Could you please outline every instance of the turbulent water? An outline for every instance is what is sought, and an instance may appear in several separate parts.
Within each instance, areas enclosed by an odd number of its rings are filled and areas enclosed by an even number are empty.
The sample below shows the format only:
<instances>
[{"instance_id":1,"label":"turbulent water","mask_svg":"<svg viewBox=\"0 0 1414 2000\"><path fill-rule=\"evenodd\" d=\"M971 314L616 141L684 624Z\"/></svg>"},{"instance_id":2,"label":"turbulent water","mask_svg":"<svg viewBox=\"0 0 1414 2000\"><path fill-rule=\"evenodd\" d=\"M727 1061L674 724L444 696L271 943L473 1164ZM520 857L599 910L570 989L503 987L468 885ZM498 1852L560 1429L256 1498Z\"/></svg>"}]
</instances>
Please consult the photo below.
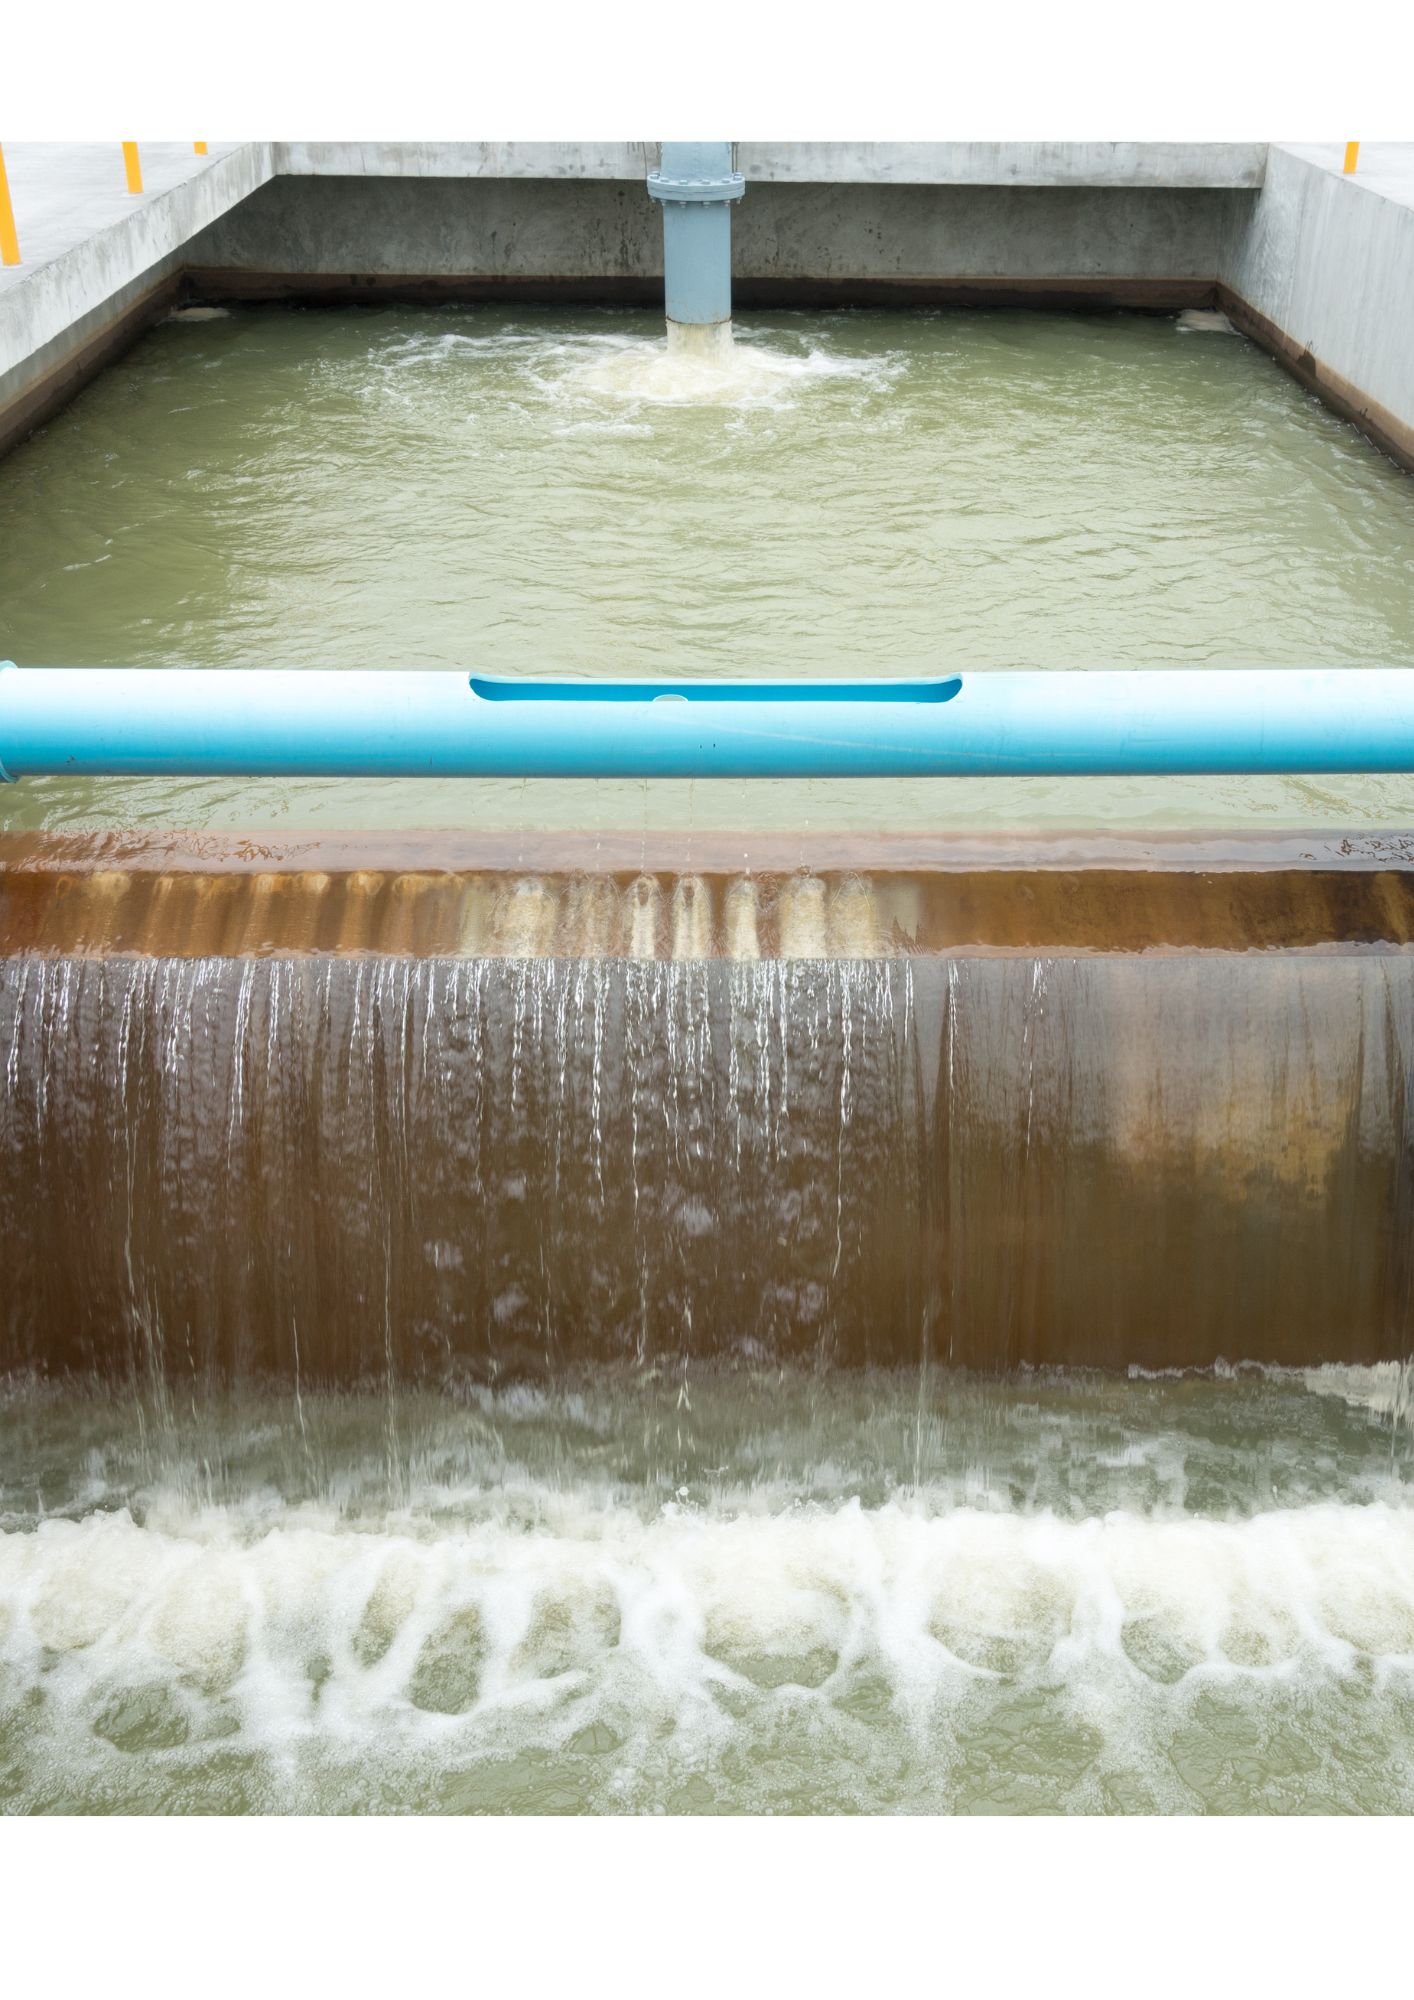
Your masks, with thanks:
<instances>
[{"instance_id":1,"label":"turbulent water","mask_svg":"<svg viewBox=\"0 0 1414 2000\"><path fill-rule=\"evenodd\" d=\"M1178 318L967 311L740 316L733 374L685 384L655 314L457 307L298 311L263 307L159 328L0 468L0 648L22 664L393 665L536 674L824 675L933 674L945 669L1414 664L1414 519L1408 478L1243 340L1187 329ZM1033 780L758 783L416 783L30 780L3 798L6 824L365 825L784 828L1030 825L1408 825L1408 790L1401 780Z\"/></svg>"},{"instance_id":2,"label":"turbulent water","mask_svg":"<svg viewBox=\"0 0 1414 2000\"><path fill-rule=\"evenodd\" d=\"M29 960L2 983L6 1374L0 1390L0 1809L14 1811L1406 1811L1414 1809L1414 1383L1408 1364L1101 1377L1026 1368L986 1381L948 1365L954 1340L1082 1339L1088 1314L1130 1354L1163 1337L1325 1339L1352 1312L1407 1355L1407 1229L1392 1231L1409 1149L1396 1130L1410 1004L1400 960L1213 954L1193 960L772 962ZM840 1369L872 1351L913 1365ZM1220 1176L1194 1206L1194 1162Z\"/></svg>"},{"instance_id":3,"label":"turbulent water","mask_svg":"<svg viewBox=\"0 0 1414 2000\"><path fill-rule=\"evenodd\" d=\"M1145 1382L1042 1375L992 1388L939 1372L860 1377L627 1371L468 1399L88 1396L13 1385L0 1404L0 1801L11 1810L493 1810L1407 1811L1414 1807L1414 1517L1408 1371L1386 1369Z\"/></svg>"}]
</instances>

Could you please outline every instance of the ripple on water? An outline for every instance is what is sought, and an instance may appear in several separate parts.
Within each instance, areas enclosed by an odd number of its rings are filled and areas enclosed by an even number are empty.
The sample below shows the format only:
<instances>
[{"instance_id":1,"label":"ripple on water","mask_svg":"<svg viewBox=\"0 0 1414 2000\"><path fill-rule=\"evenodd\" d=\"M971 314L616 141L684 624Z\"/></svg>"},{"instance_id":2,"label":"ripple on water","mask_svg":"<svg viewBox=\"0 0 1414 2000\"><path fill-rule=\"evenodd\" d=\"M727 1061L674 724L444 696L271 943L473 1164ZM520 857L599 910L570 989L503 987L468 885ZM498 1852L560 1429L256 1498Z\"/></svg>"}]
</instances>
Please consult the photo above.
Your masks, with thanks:
<instances>
[{"instance_id":1,"label":"ripple on water","mask_svg":"<svg viewBox=\"0 0 1414 2000\"><path fill-rule=\"evenodd\" d=\"M1414 663L1414 528L1407 477L1242 339L1185 334L1174 317L953 311L743 315L727 369L670 355L657 314L622 311L387 307L310 313L241 306L219 321L159 327L0 469L0 579L8 653L23 663L127 660L137 664L460 667L529 674L741 676L894 675L969 669ZM1407 789L1398 778L1337 778L1318 787L1275 779L800 781L747 789L734 781L641 783L145 780L98 782L49 778L6 790L6 824L335 825L791 828L1408 823Z\"/></svg>"}]
</instances>

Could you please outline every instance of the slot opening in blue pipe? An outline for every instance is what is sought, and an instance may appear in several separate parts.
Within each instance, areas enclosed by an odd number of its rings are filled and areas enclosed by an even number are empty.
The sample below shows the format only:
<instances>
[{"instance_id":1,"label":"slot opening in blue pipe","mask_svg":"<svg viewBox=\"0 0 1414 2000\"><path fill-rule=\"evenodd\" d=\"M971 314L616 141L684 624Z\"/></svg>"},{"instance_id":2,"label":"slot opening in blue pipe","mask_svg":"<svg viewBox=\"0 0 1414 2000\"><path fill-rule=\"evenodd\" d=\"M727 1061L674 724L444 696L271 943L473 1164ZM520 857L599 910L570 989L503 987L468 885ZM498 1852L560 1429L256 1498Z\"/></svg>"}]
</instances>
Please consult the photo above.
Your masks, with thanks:
<instances>
[{"instance_id":1,"label":"slot opening in blue pipe","mask_svg":"<svg viewBox=\"0 0 1414 2000\"><path fill-rule=\"evenodd\" d=\"M474 695L486 701L506 702L643 703L671 700L716 703L941 703L953 699L962 689L962 677L886 681L808 680L746 682L624 681L551 681L471 675L468 682Z\"/></svg>"}]
</instances>

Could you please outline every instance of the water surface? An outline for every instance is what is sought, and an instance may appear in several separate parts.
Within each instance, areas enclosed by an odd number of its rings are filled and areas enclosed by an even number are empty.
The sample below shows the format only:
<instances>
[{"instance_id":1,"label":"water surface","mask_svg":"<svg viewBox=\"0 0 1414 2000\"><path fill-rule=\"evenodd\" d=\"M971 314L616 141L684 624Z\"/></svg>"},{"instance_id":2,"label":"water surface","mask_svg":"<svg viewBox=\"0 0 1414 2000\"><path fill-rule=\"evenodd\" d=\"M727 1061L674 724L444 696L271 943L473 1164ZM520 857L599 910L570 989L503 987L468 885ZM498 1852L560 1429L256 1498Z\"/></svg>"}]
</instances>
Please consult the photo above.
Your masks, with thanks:
<instances>
[{"instance_id":1,"label":"water surface","mask_svg":"<svg viewBox=\"0 0 1414 2000\"><path fill-rule=\"evenodd\" d=\"M661 367L661 320L649 313L462 307L311 310L259 307L159 328L0 468L0 650L23 664L460 668L511 674L869 676L964 669L1414 664L1414 509L1408 477L1241 338L1185 331L1175 317L978 311L748 315L738 325L744 375L704 402L680 401ZM3 801L7 825L307 825L896 827L1408 824L1408 784L1387 778L718 782L28 781Z\"/></svg>"}]
</instances>

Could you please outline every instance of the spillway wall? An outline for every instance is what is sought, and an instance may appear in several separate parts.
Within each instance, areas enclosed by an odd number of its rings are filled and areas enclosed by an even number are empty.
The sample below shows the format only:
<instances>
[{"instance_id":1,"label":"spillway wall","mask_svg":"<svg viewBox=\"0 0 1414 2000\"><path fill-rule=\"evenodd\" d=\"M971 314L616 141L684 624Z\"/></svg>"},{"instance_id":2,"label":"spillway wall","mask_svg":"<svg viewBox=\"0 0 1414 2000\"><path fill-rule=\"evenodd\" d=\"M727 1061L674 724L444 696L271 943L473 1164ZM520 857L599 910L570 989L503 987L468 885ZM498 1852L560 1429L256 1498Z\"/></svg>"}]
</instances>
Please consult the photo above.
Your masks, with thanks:
<instances>
[{"instance_id":1,"label":"spillway wall","mask_svg":"<svg viewBox=\"0 0 1414 2000\"><path fill-rule=\"evenodd\" d=\"M504 1380L609 1357L684 1371L696 1360L868 1365L1183 1367L1244 1360L1298 1364L1407 1358L1414 1310L1414 970L1411 879L1402 868L1125 870L1127 906L1104 894L1106 870L799 872L762 891L753 876L483 876L330 868L289 878L306 911L328 904L333 926L291 942L268 871L13 868L0 901L9 950L0 962L0 1208L7 1246L0 1369L350 1380ZM145 950L105 932L99 913L146 895ZM409 930L408 905L431 883L445 932ZM458 949L448 910L489 912ZM223 911L214 931L199 922L206 896ZM731 911L756 892L754 928Z\"/></svg>"}]
</instances>

